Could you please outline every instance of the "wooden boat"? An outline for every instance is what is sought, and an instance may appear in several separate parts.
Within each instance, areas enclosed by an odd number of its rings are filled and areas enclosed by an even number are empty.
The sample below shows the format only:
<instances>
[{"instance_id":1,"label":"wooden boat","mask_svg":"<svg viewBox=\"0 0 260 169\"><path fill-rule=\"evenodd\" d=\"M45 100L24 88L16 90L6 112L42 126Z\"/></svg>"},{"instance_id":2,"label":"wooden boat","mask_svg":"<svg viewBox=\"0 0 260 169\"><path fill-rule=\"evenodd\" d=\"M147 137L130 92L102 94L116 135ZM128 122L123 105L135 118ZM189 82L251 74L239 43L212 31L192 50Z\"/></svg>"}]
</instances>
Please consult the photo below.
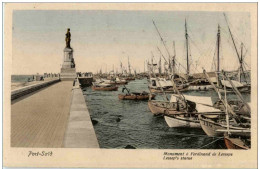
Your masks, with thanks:
<instances>
[{"instance_id":1,"label":"wooden boat","mask_svg":"<svg viewBox=\"0 0 260 169\"><path fill-rule=\"evenodd\" d=\"M207 135L212 137L223 136L224 131L227 130L227 126L225 116L221 117L218 115L199 115L199 120L202 128ZM249 130L248 126L240 126L243 125L244 124L236 125L233 120L229 122L230 124L229 129L232 130L238 134L246 136L248 135L248 133L247 131Z\"/></svg>"},{"instance_id":2,"label":"wooden boat","mask_svg":"<svg viewBox=\"0 0 260 169\"><path fill-rule=\"evenodd\" d=\"M118 87L117 86L109 85L102 85L104 86L98 85L93 85L92 88L92 90L97 91L117 91L118 89Z\"/></svg>"},{"instance_id":3,"label":"wooden boat","mask_svg":"<svg viewBox=\"0 0 260 169\"><path fill-rule=\"evenodd\" d=\"M183 115L164 115L165 120L169 127L173 127L177 128L177 127L194 128L201 128L199 120L197 115L187 114Z\"/></svg>"},{"instance_id":4,"label":"wooden boat","mask_svg":"<svg viewBox=\"0 0 260 169\"><path fill-rule=\"evenodd\" d=\"M233 138L229 136L225 136L224 139L225 144L228 149L242 149L246 150L250 149L251 142L250 139L247 139L248 142L247 143L240 138Z\"/></svg>"},{"instance_id":5,"label":"wooden boat","mask_svg":"<svg viewBox=\"0 0 260 169\"><path fill-rule=\"evenodd\" d=\"M182 108L181 104L177 103L176 96L177 95L171 95L171 97L170 101L151 100L148 101L148 107L150 110L154 115L163 114L174 114L179 113Z\"/></svg>"},{"instance_id":6,"label":"wooden boat","mask_svg":"<svg viewBox=\"0 0 260 169\"><path fill-rule=\"evenodd\" d=\"M221 81L221 86L224 86L220 89L223 89L219 92L224 92L223 88L224 88L225 85L227 91L230 92L230 91L233 92L233 88L232 85L233 85L237 88L239 92L246 93L252 92L251 91L251 85L249 84L243 84L238 81L234 80L229 80L231 81L225 80L221 80L220 83Z\"/></svg>"},{"instance_id":7,"label":"wooden boat","mask_svg":"<svg viewBox=\"0 0 260 169\"><path fill-rule=\"evenodd\" d=\"M116 83L114 84L119 85L124 85L129 83L126 81L116 81Z\"/></svg>"},{"instance_id":8,"label":"wooden boat","mask_svg":"<svg viewBox=\"0 0 260 169\"><path fill-rule=\"evenodd\" d=\"M113 85L123 85L128 84L128 81L119 79L120 78L116 78L116 79L108 81L105 82L105 83Z\"/></svg>"},{"instance_id":9,"label":"wooden boat","mask_svg":"<svg viewBox=\"0 0 260 169\"><path fill-rule=\"evenodd\" d=\"M130 81L135 80L135 77L129 77L125 78L126 81Z\"/></svg>"},{"instance_id":10,"label":"wooden boat","mask_svg":"<svg viewBox=\"0 0 260 169\"><path fill-rule=\"evenodd\" d=\"M119 94L118 97L120 100L148 100L149 98L149 96L150 94L146 92L139 93L135 92L131 92L133 93L125 94ZM154 99L156 95L152 94L151 99Z\"/></svg>"},{"instance_id":11,"label":"wooden boat","mask_svg":"<svg viewBox=\"0 0 260 169\"><path fill-rule=\"evenodd\" d=\"M152 113L153 114L155 115L164 114L166 113L166 107L169 107L170 102L161 101L153 100L149 100L148 103L148 107Z\"/></svg>"},{"instance_id":12,"label":"wooden boat","mask_svg":"<svg viewBox=\"0 0 260 169\"><path fill-rule=\"evenodd\" d=\"M188 84L188 91L204 91L213 90L213 87L208 81L205 77L203 73L197 73L190 75L188 79L187 86ZM210 72L209 75L211 80L215 83L217 82L216 76L215 72Z\"/></svg>"},{"instance_id":13,"label":"wooden boat","mask_svg":"<svg viewBox=\"0 0 260 169\"><path fill-rule=\"evenodd\" d=\"M173 87L172 84L171 80L167 80L164 78L157 78L159 79L154 78L150 78L150 83L148 87L151 92L154 93L162 93L161 87L162 87L165 93L176 93L176 92ZM180 92L185 91L189 90L188 89L188 85L185 85L184 84L176 86L177 88Z\"/></svg>"},{"instance_id":14,"label":"wooden boat","mask_svg":"<svg viewBox=\"0 0 260 169\"><path fill-rule=\"evenodd\" d=\"M166 88L167 87L163 88L165 93L176 93L174 89L172 88L174 87L170 87ZM150 88L149 86L150 91L153 93L162 93L161 89L159 88ZM186 87L178 87L178 90L181 92L187 91L188 90L188 86Z\"/></svg>"},{"instance_id":15,"label":"wooden boat","mask_svg":"<svg viewBox=\"0 0 260 169\"><path fill-rule=\"evenodd\" d=\"M106 82L107 84L116 85L124 85L129 83L126 81L109 81L111 82Z\"/></svg>"}]
</instances>

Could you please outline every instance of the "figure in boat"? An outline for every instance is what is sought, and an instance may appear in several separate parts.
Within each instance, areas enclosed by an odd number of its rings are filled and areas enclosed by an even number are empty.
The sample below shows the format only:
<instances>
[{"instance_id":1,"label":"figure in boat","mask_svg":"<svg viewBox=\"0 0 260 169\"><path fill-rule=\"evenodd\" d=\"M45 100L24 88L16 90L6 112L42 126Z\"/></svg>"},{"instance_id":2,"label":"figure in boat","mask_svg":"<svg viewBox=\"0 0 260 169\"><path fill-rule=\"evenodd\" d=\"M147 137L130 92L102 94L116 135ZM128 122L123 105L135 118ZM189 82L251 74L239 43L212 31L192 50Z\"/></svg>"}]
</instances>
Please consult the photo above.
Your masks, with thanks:
<instances>
[{"instance_id":1,"label":"figure in boat","mask_svg":"<svg viewBox=\"0 0 260 169\"><path fill-rule=\"evenodd\" d=\"M152 100L153 98L154 100L155 96L153 93L150 97L150 94L144 91L140 93L141 92L131 92L130 94L130 89L126 88L126 87L125 85L122 89L122 93L124 93L125 89L127 92L126 94L119 94L118 97L120 100L147 100L151 97Z\"/></svg>"}]
</instances>

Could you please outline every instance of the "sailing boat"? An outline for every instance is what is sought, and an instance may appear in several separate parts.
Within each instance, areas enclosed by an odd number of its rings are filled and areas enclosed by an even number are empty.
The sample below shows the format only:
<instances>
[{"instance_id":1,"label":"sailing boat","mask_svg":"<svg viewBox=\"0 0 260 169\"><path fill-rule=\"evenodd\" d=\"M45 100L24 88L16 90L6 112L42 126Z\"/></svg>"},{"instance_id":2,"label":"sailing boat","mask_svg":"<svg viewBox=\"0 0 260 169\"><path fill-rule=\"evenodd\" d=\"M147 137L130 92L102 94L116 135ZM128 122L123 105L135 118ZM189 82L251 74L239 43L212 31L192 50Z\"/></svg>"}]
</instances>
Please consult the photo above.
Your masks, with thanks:
<instances>
[{"instance_id":1,"label":"sailing boat","mask_svg":"<svg viewBox=\"0 0 260 169\"><path fill-rule=\"evenodd\" d=\"M250 92L251 90L251 86L250 81L246 76L245 66L244 59L245 56L243 54L243 42L241 45L241 52L240 56L239 53L237 49L236 42L235 44L234 38L228 23L227 18L225 14L224 12L224 14L225 20L227 24L230 36L232 40L232 42L234 46L237 57L240 65L239 64L238 72L237 76L238 76L237 80L232 80L231 81L226 80L222 80L220 81L220 85L219 87L223 89L224 85L227 89L227 91L232 91L232 88L231 83L232 81L233 85L240 91L238 92ZM245 82L242 82L242 74L245 81L246 80ZM218 71L219 73L219 68ZM219 66L219 63L218 64ZM222 91L223 93L223 90Z\"/></svg>"},{"instance_id":2,"label":"sailing boat","mask_svg":"<svg viewBox=\"0 0 260 169\"><path fill-rule=\"evenodd\" d=\"M223 104L226 112L227 112L225 116L224 114L212 116L202 115L199 116L200 123L202 128L207 135L212 137L223 136L224 132L228 129L233 132L242 136L248 136L248 133L250 133L250 125L247 120L250 119L244 115L250 116L250 112L248 112L250 108L248 110L248 106L249 105L245 104L247 111L244 111L244 107L240 107L242 108L234 112L233 106L230 106L227 101L224 101L219 91L215 85L209 78L209 77L204 69L204 73L206 77L209 81L215 90L218 94L220 100ZM234 86L236 94L238 94L240 100L245 103L241 95L239 95L241 93L237 93L238 91ZM229 112L232 116L227 118L226 116ZM223 76L227 78L224 74ZM226 90L226 88L223 89ZM225 94L226 96L226 91Z\"/></svg>"},{"instance_id":3,"label":"sailing boat","mask_svg":"<svg viewBox=\"0 0 260 169\"><path fill-rule=\"evenodd\" d=\"M176 75L174 77L175 72L174 71L175 56L176 54L174 54L174 58L173 56L172 58L167 47L166 46L165 42L162 37L154 21L153 22L153 23L166 51L168 55L169 59L169 61L167 61L167 60L162 53L159 47L157 47L158 50L160 54L159 67L158 66L159 76L163 75L162 74L161 67L161 58L162 56L165 61L165 66L168 65L168 68L165 67L165 69L166 75L169 77L159 78L161 85L161 86L157 83L159 83L158 80L154 79L150 79L150 83L149 87L152 92L157 93L161 93L161 91L160 87L162 86L165 92L170 93L176 93L176 92L172 86L170 78L171 79L172 77L177 78L173 80L176 82L178 90L182 91L186 90L188 86L183 83L184 79L180 76ZM154 67L153 60L153 52L152 55L152 64ZM174 45L175 47L175 42ZM174 52L175 53L175 49ZM152 70L153 72L153 69Z\"/></svg>"},{"instance_id":4,"label":"sailing boat","mask_svg":"<svg viewBox=\"0 0 260 169\"><path fill-rule=\"evenodd\" d=\"M127 81L131 81L136 79L134 78L136 77L132 76L131 71L131 67L129 59L129 55L128 58L128 76L124 79Z\"/></svg>"},{"instance_id":5,"label":"sailing boat","mask_svg":"<svg viewBox=\"0 0 260 169\"><path fill-rule=\"evenodd\" d=\"M187 23L185 18L185 35L186 53L186 74L188 81L187 86L188 84L188 89L185 91L204 91L211 90L212 88L212 87L205 77L201 76L204 74L190 74L190 70L189 55L190 55L189 50L189 37L187 29ZM212 74L212 78L214 78L216 77L215 74Z\"/></svg>"}]
</instances>

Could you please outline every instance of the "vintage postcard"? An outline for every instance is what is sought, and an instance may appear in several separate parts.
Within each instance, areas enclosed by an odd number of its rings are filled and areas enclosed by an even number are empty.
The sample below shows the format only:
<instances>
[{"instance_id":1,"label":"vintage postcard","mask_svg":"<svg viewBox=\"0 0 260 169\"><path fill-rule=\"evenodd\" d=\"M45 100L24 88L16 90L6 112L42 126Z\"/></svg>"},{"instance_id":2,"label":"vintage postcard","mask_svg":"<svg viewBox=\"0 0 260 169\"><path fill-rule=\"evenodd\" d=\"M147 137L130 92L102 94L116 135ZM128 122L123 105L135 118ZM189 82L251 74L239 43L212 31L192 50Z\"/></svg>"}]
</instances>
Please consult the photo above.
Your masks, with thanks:
<instances>
[{"instance_id":1,"label":"vintage postcard","mask_svg":"<svg viewBox=\"0 0 260 169\"><path fill-rule=\"evenodd\" d=\"M4 68L3 157L4 167L102 167L113 168L117 167L150 168L257 168L257 3L4 3Z\"/></svg>"}]
</instances>

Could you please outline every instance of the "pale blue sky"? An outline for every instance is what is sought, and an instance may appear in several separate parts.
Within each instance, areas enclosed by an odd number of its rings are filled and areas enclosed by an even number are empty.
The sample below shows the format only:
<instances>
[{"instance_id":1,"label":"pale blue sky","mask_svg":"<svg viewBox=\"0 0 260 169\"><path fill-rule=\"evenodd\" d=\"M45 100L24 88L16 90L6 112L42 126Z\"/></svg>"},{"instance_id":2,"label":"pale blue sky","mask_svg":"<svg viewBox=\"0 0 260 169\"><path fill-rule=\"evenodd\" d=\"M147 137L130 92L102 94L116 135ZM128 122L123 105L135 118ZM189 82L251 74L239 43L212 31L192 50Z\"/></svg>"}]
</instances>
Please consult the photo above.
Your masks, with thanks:
<instances>
[{"instance_id":1,"label":"pale blue sky","mask_svg":"<svg viewBox=\"0 0 260 169\"><path fill-rule=\"evenodd\" d=\"M126 67L127 59L127 55L129 55L132 66L137 70L143 71L144 60L150 59L152 50L157 61L159 55L156 46L159 46L165 56L167 56L152 22L154 20L168 46L169 51L172 55L172 41L174 40L176 44L177 60L184 66L186 61L184 46L185 39L184 34L184 22L186 17L188 24L188 32L191 38L191 63L197 66L197 70L193 68L193 72L199 71L203 67L210 70L214 54L216 41L217 27L219 23L221 27L222 43L222 56L225 58L222 63L222 68L229 70L236 69L238 65L237 57L232 45L224 18L223 13L219 12L189 12L167 11L84 11L67 10L65 11L28 10L26 11L14 11L13 16L13 74L28 74L48 72L59 72L63 56L63 50L65 46L65 35L67 27L71 29L72 38L71 45L75 51L74 55L77 71L90 71L95 72L102 67L103 72L107 66L107 70L111 70L114 64L114 68L119 68L120 59ZM250 18L249 13L226 13L238 45L243 41L248 50L246 58L247 63L250 64L250 35ZM234 65L230 65L230 59L234 60Z\"/></svg>"}]
</instances>

